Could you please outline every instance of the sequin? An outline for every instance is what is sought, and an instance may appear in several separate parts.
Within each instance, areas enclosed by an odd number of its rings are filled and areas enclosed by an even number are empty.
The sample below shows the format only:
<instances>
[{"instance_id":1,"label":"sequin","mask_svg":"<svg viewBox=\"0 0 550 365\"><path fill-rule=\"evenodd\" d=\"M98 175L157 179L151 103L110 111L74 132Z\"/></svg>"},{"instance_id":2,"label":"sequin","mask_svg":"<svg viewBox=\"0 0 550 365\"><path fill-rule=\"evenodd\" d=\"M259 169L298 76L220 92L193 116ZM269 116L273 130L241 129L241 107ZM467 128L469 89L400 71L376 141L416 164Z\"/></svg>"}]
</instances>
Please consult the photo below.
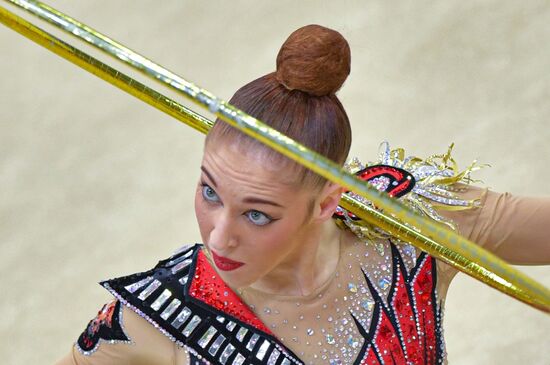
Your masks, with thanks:
<instances>
[{"instance_id":1,"label":"sequin","mask_svg":"<svg viewBox=\"0 0 550 365\"><path fill-rule=\"evenodd\" d=\"M411 257L415 256L415 248L412 246L407 244L407 245L402 246L402 248L403 252L408 256L412 256Z\"/></svg>"},{"instance_id":2,"label":"sequin","mask_svg":"<svg viewBox=\"0 0 550 365\"><path fill-rule=\"evenodd\" d=\"M246 359L243 355L239 353L235 358L232 363L232 365L242 365Z\"/></svg>"},{"instance_id":3,"label":"sequin","mask_svg":"<svg viewBox=\"0 0 550 365\"><path fill-rule=\"evenodd\" d=\"M132 293L136 292L136 291L149 283L153 280L153 276L149 276L135 283L125 286L125 288L128 292Z\"/></svg>"},{"instance_id":4,"label":"sequin","mask_svg":"<svg viewBox=\"0 0 550 365\"><path fill-rule=\"evenodd\" d=\"M388 288L391 283L391 279L388 277L386 276L382 278L378 281L378 286L382 289L384 290Z\"/></svg>"},{"instance_id":5,"label":"sequin","mask_svg":"<svg viewBox=\"0 0 550 365\"><path fill-rule=\"evenodd\" d=\"M180 300L175 298L172 301L164 310L161 314L161 318L165 320L167 320L177 309L181 304L181 302Z\"/></svg>"},{"instance_id":6,"label":"sequin","mask_svg":"<svg viewBox=\"0 0 550 365\"><path fill-rule=\"evenodd\" d=\"M212 326L210 326L206 332L202 335L198 342L198 344L201 348L205 348L212 339L217 332L216 328Z\"/></svg>"},{"instance_id":7,"label":"sequin","mask_svg":"<svg viewBox=\"0 0 550 365\"><path fill-rule=\"evenodd\" d=\"M235 350L235 348L233 345L229 344L228 344L220 356L220 362L222 365L226 364L226 363L228 359L232 354Z\"/></svg>"},{"instance_id":8,"label":"sequin","mask_svg":"<svg viewBox=\"0 0 550 365\"><path fill-rule=\"evenodd\" d=\"M142 300L142 301L146 299L156 290L161 286L161 282L160 281L155 279L152 283L147 286L138 296L138 299Z\"/></svg>"},{"instance_id":9,"label":"sequin","mask_svg":"<svg viewBox=\"0 0 550 365\"><path fill-rule=\"evenodd\" d=\"M193 254L193 250L190 250L183 255L175 259L173 259L166 264L167 267L169 267L173 266L178 263L188 258Z\"/></svg>"},{"instance_id":10,"label":"sequin","mask_svg":"<svg viewBox=\"0 0 550 365\"><path fill-rule=\"evenodd\" d=\"M241 327L238 331L236 337L236 339L240 342L242 342L245 336L248 331L248 329Z\"/></svg>"},{"instance_id":11,"label":"sequin","mask_svg":"<svg viewBox=\"0 0 550 365\"><path fill-rule=\"evenodd\" d=\"M280 356L280 351L275 348L270 355L267 362L267 365L275 365L277 361Z\"/></svg>"},{"instance_id":12,"label":"sequin","mask_svg":"<svg viewBox=\"0 0 550 365\"><path fill-rule=\"evenodd\" d=\"M201 318L197 315L194 315L182 332L182 333L185 337L189 337L193 332L199 324L201 322Z\"/></svg>"},{"instance_id":13,"label":"sequin","mask_svg":"<svg viewBox=\"0 0 550 365\"><path fill-rule=\"evenodd\" d=\"M215 356L222 344L225 340L226 338L221 333L214 341L210 347L208 351L210 355Z\"/></svg>"},{"instance_id":14,"label":"sequin","mask_svg":"<svg viewBox=\"0 0 550 365\"><path fill-rule=\"evenodd\" d=\"M270 346L270 342L268 340L264 340L257 352L256 356L259 360L263 360Z\"/></svg>"},{"instance_id":15,"label":"sequin","mask_svg":"<svg viewBox=\"0 0 550 365\"><path fill-rule=\"evenodd\" d=\"M171 324L174 328L179 329L182 325L189 317L191 315L191 311L188 307L184 307L177 317L173 320Z\"/></svg>"},{"instance_id":16,"label":"sequin","mask_svg":"<svg viewBox=\"0 0 550 365\"><path fill-rule=\"evenodd\" d=\"M231 321L230 320L226 326L226 329L230 332L232 332L235 327L236 327L236 323Z\"/></svg>"},{"instance_id":17,"label":"sequin","mask_svg":"<svg viewBox=\"0 0 550 365\"><path fill-rule=\"evenodd\" d=\"M248 342L246 346L246 349L250 351L252 351L254 347L259 339L260 336L257 334L253 334L249 341Z\"/></svg>"},{"instance_id":18,"label":"sequin","mask_svg":"<svg viewBox=\"0 0 550 365\"><path fill-rule=\"evenodd\" d=\"M191 259L187 259L183 261L174 266L171 270L172 274L176 274L191 264L192 260Z\"/></svg>"},{"instance_id":19,"label":"sequin","mask_svg":"<svg viewBox=\"0 0 550 365\"><path fill-rule=\"evenodd\" d=\"M374 301L366 299L361 302L361 306L364 307L362 308L368 311L372 311L373 308L375 303Z\"/></svg>"},{"instance_id":20,"label":"sequin","mask_svg":"<svg viewBox=\"0 0 550 365\"><path fill-rule=\"evenodd\" d=\"M155 300L151 305L151 307L154 311L158 311L167 300L172 296L172 292L170 290L166 289L165 289Z\"/></svg>"},{"instance_id":21,"label":"sequin","mask_svg":"<svg viewBox=\"0 0 550 365\"><path fill-rule=\"evenodd\" d=\"M351 336L350 336L347 341L348 345L355 349L356 348L359 346L359 341Z\"/></svg>"}]
</instances>

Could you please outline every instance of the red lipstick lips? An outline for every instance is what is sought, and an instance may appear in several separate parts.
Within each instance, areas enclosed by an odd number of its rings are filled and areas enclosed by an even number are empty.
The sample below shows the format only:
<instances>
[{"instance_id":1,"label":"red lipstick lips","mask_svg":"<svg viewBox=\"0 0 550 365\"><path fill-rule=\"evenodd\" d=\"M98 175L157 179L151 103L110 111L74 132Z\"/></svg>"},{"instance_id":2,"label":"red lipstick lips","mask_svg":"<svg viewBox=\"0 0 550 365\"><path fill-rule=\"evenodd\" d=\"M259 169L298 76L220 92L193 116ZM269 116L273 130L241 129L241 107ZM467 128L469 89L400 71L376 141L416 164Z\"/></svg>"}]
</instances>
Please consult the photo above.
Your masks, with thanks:
<instances>
[{"instance_id":1,"label":"red lipstick lips","mask_svg":"<svg viewBox=\"0 0 550 365\"><path fill-rule=\"evenodd\" d=\"M245 264L243 263L231 260L227 258L219 256L213 251L211 251L215 265L221 270L225 271L229 271L234 270Z\"/></svg>"}]
</instances>

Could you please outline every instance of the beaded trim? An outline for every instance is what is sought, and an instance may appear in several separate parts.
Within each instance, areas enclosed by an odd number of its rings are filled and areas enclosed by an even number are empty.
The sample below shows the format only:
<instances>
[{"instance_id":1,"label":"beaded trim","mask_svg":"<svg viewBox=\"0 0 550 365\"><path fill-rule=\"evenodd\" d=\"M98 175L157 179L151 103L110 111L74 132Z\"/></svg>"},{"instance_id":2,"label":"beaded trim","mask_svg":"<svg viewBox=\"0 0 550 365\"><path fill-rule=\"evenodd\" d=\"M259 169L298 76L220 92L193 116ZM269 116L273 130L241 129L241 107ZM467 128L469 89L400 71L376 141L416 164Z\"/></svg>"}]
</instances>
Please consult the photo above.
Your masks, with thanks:
<instances>
[{"instance_id":1,"label":"beaded trim","mask_svg":"<svg viewBox=\"0 0 550 365\"><path fill-rule=\"evenodd\" d=\"M115 290L111 288L109 284L105 283L103 287L107 290L124 305L133 311L152 325L173 342L178 346L184 349L195 356L205 364L211 364L206 360L201 357L203 356L198 353L191 347L178 340L167 331L155 321L146 314L142 312L139 308L131 304L125 299Z\"/></svg>"},{"instance_id":2,"label":"beaded trim","mask_svg":"<svg viewBox=\"0 0 550 365\"><path fill-rule=\"evenodd\" d=\"M134 345L136 344L132 341L125 328L123 320L123 312L122 310L123 308L120 304L118 311L118 319L117 323L122 331L123 335L127 338L127 340L115 339L110 340L99 337L99 338L94 346L91 350L84 350L76 340L74 345L81 354L85 356L89 356L96 352L99 347L101 343L116 344L122 343L126 344L130 344ZM111 305L115 305L117 304L110 303L105 306Z\"/></svg>"}]
</instances>

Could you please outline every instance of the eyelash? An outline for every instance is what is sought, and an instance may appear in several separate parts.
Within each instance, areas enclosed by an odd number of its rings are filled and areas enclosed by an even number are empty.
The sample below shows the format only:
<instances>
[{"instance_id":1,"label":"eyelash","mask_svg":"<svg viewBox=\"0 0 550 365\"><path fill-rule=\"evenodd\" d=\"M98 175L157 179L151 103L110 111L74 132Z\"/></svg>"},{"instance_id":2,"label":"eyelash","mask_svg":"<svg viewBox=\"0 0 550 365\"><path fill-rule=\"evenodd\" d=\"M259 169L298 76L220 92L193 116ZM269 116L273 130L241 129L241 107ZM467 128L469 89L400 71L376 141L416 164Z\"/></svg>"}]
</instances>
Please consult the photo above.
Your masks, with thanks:
<instances>
[{"instance_id":1,"label":"eyelash","mask_svg":"<svg viewBox=\"0 0 550 365\"><path fill-rule=\"evenodd\" d=\"M250 222L254 225L259 227L268 225L273 222L278 220L263 212L253 209L244 213L243 215L245 215ZM256 212L261 214L267 218L268 222L264 224L257 224L253 222L249 216L252 212ZM207 199L204 195L204 189L207 188L211 189L216 195L217 196L214 189L206 183L201 181L200 185L201 187L201 194L203 198L207 203L211 203L212 204L220 202L219 197L217 197L218 200L219 201L214 201Z\"/></svg>"}]
</instances>

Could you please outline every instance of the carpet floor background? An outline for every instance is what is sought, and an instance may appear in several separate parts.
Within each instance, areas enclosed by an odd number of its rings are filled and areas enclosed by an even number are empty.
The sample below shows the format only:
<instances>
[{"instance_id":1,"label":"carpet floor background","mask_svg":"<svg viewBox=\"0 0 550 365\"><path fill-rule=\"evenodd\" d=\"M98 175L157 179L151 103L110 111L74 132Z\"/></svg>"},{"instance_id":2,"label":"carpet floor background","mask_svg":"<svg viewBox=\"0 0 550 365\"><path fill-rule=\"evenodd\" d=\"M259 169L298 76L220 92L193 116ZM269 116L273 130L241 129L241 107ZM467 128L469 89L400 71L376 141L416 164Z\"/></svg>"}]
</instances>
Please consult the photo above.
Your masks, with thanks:
<instances>
[{"instance_id":1,"label":"carpet floor background","mask_svg":"<svg viewBox=\"0 0 550 365\"><path fill-rule=\"evenodd\" d=\"M396 3L384 1L208 1L63 1L50 1L49 4L108 35L227 100L235 90L247 82L273 70L278 49L293 29L315 22L338 30L349 40L352 51L352 72L339 95L350 117L355 135L351 154L366 160L376 159L379 142L386 140L419 157L444 152L452 141L456 143L455 156L462 168L475 159L492 165L477 175L494 190L530 195L550 195L550 3L546 1L409 1ZM49 364L64 354L109 296L96 281L147 269L183 243L200 241L193 211L193 198L203 142L203 136L29 41L6 27L0 27L0 262L1 292L0 353L5 364ZM445 334L451 364L549 364L550 317L460 274L450 289L446 305ZM521 267L528 274L550 287L550 267Z\"/></svg>"}]
</instances>

